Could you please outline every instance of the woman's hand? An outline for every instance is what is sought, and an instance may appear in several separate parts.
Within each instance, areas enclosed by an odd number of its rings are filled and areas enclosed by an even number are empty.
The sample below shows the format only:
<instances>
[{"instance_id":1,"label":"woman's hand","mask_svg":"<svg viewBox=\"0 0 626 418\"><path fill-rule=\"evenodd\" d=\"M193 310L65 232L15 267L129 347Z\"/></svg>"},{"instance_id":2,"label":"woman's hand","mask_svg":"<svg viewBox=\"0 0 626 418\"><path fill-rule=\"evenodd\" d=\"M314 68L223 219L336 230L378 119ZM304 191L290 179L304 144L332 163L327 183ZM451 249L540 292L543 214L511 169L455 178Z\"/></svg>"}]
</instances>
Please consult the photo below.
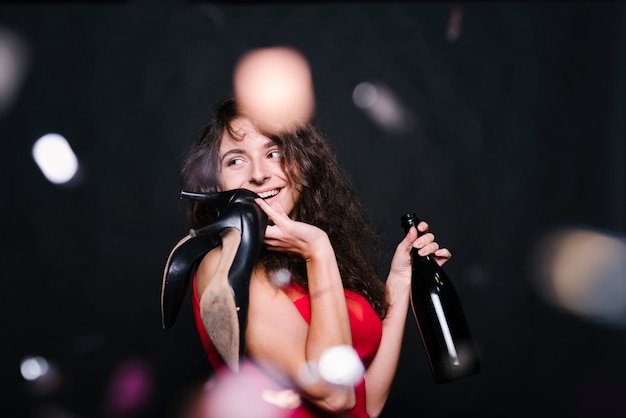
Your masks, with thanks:
<instances>
[{"instance_id":1,"label":"woman's hand","mask_svg":"<svg viewBox=\"0 0 626 418\"><path fill-rule=\"evenodd\" d=\"M411 252L412 248L417 248L419 256L425 256L431 254L435 260L440 266L446 263L452 256L451 252L445 248L440 248L438 243L435 240L434 234L428 231L429 226L425 221L421 221L416 227L411 227L409 231L402 241L398 245L392 259L390 272L401 275L410 275L411 271ZM423 235L418 237L418 232Z\"/></svg>"},{"instance_id":2,"label":"woman's hand","mask_svg":"<svg viewBox=\"0 0 626 418\"><path fill-rule=\"evenodd\" d=\"M270 222L266 229L264 243L270 250L299 254L306 262L316 255L315 248L320 248L316 246L324 242L329 244L328 236L325 232L316 226L290 219L281 203L276 201L271 204L260 198L254 200L268 216Z\"/></svg>"},{"instance_id":3,"label":"woman's hand","mask_svg":"<svg viewBox=\"0 0 626 418\"><path fill-rule=\"evenodd\" d=\"M418 239L413 242L412 246L418 249L419 256L425 256L431 254L437 263L441 266L447 262L452 256L451 252L445 248L440 248L439 244L435 240L434 234L428 232L429 225L425 221L421 221L417 227L421 235Z\"/></svg>"}]
</instances>

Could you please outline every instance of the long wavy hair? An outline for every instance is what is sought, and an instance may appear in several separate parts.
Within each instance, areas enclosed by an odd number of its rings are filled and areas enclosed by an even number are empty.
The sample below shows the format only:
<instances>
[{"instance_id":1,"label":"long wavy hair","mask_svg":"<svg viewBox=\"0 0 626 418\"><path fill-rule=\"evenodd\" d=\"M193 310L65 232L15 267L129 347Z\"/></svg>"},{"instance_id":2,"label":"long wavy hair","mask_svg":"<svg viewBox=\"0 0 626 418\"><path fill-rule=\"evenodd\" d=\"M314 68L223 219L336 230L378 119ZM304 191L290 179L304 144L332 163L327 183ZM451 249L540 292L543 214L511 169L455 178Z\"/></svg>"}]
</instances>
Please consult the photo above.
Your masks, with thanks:
<instances>
[{"instance_id":1,"label":"long wavy hair","mask_svg":"<svg viewBox=\"0 0 626 418\"><path fill-rule=\"evenodd\" d=\"M357 198L349 178L338 164L336 157L325 139L313 123L307 123L294 131L278 135L263 133L278 145L283 157L281 163L289 181L301 191L293 213L295 220L315 225L326 232L334 249L344 288L355 292L366 298L381 319L385 317L388 306L384 283L376 272L376 262L380 256L380 239L371 226L369 217ZM232 128L232 123L239 115L234 98L227 98L217 104L211 118L192 148L188 157L184 163L181 175L184 190L202 192L217 191L219 182L218 155L222 137L226 132L233 138L238 138ZM292 280L308 289L305 263L300 256L263 249L259 259L268 273L286 267L292 273ZM212 222L213 214L197 202L189 200L188 205L188 220L191 228L195 228Z\"/></svg>"}]
</instances>

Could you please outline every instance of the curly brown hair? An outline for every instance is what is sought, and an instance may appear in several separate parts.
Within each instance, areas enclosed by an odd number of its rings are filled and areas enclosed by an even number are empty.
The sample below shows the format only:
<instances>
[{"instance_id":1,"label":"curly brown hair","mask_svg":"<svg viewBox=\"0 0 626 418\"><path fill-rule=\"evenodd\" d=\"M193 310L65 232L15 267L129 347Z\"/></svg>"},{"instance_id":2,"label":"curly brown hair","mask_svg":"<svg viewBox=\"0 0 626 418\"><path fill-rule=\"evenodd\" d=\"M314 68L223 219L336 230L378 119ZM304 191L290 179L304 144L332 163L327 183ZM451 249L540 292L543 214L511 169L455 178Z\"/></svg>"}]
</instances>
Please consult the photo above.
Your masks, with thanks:
<instances>
[{"instance_id":1,"label":"curly brown hair","mask_svg":"<svg viewBox=\"0 0 626 418\"><path fill-rule=\"evenodd\" d=\"M288 179L301 191L293 213L295 220L315 225L326 232L334 249L344 287L365 297L381 319L385 317L388 307L384 283L376 272L375 261L381 247L379 237L374 231L364 209L357 198L349 178L338 163L336 157L328 143L313 123L308 123L293 131L279 135L263 133L278 145L283 157L281 162ZM218 103L210 120L197 140L183 166L181 175L184 190L202 192L217 191L219 179L218 156L222 136L227 132L232 138L238 138L230 125L239 115L234 98L227 98ZM306 266L299 256L264 249L259 257L266 271L275 271L280 268L288 268L295 282L307 288ZM211 222L213 214L197 202L189 200L188 205L188 220L191 228L196 228Z\"/></svg>"}]
</instances>

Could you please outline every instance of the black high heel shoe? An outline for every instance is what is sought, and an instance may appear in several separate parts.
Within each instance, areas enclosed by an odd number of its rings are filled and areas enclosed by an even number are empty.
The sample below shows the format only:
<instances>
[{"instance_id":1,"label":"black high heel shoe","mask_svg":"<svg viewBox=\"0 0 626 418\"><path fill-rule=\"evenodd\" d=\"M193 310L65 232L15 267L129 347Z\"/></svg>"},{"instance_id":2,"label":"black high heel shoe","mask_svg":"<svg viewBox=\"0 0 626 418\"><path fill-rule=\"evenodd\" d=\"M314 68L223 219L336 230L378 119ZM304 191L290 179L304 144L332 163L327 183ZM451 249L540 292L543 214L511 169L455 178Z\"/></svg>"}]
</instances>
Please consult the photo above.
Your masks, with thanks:
<instances>
[{"instance_id":1,"label":"black high heel shoe","mask_svg":"<svg viewBox=\"0 0 626 418\"><path fill-rule=\"evenodd\" d=\"M219 235L205 235L198 237L194 237L187 235L176 244L169 254L164 271L162 283L161 298L162 329L167 329L171 328L175 322L185 297L191 277L199 260L210 251L221 244L221 239Z\"/></svg>"},{"instance_id":2,"label":"black high heel shoe","mask_svg":"<svg viewBox=\"0 0 626 418\"><path fill-rule=\"evenodd\" d=\"M260 252L268 220L267 216L253 200L259 196L245 189L237 189L229 192L207 193L197 193L182 191L181 197L192 199L208 205L216 210L218 217L212 224L190 231L189 235L179 242L170 254L164 273L162 293L162 316L163 328L168 328L173 325L185 295L190 280L200 259L218 245L222 244L222 258L214 275L201 296L201 313L204 325L214 346L232 370L237 370L237 357L241 357L245 351L245 344L244 340L249 300L249 281ZM237 229L240 236L233 238L231 227ZM228 270L227 276L224 273L225 263Z\"/></svg>"},{"instance_id":3,"label":"black high heel shoe","mask_svg":"<svg viewBox=\"0 0 626 418\"><path fill-rule=\"evenodd\" d=\"M255 199L259 197L256 193L246 189L234 189L226 192L210 192L202 193L186 191L181 191L181 197L200 202L206 204L217 212L215 217L218 217L233 204L238 203L247 203L256 205Z\"/></svg>"}]
</instances>

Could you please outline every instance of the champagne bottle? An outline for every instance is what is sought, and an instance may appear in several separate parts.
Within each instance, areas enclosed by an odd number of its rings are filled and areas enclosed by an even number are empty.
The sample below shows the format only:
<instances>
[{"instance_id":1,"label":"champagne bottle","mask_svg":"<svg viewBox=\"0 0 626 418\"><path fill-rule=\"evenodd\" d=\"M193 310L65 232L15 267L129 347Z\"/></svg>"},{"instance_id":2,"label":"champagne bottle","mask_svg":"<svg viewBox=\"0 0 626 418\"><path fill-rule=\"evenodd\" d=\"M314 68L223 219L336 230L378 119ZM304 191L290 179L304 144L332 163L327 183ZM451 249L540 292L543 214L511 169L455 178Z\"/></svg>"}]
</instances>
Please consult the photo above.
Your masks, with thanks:
<instances>
[{"instance_id":1,"label":"champagne bottle","mask_svg":"<svg viewBox=\"0 0 626 418\"><path fill-rule=\"evenodd\" d=\"M418 254L417 249L412 248L412 275L410 301L413 313L416 320L434 380L438 383L445 383L458 380L479 373L481 366L472 337L457 293L451 281L445 272L430 255L423 257ZM417 227L419 221L414 213L407 213L401 217L402 225L406 233L413 226Z\"/></svg>"}]
</instances>

